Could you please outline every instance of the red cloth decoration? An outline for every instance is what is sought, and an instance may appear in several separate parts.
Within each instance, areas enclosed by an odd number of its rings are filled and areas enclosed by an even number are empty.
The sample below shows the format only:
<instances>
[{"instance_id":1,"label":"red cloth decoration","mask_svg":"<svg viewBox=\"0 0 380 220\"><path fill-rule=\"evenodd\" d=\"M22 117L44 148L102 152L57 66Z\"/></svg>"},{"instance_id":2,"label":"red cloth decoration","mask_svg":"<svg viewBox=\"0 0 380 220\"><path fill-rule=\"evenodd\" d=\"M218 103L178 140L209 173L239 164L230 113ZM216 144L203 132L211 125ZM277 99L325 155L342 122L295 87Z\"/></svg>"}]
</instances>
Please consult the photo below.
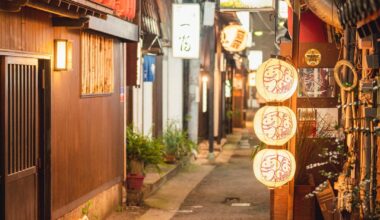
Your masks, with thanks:
<instances>
[{"instance_id":1,"label":"red cloth decoration","mask_svg":"<svg viewBox=\"0 0 380 220\"><path fill-rule=\"evenodd\" d=\"M102 0L102 4L103 4L113 9L115 9L115 0Z\"/></svg>"},{"instance_id":2,"label":"red cloth decoration","mask_svg":"<svg viewBox=\"0 0 380 220\"><path fill-rule=\"evenodd\" d=\"M123 18L127 18L129 20L135 19L134 18L136 14L136 0L116 0L116 4L115 11L118 16Z\"/></svg>"},{"instance_id":3,"label":"red cloth decoration","mask_svg":"<svg viewBox=\"0 0 380 220\"><path fill-rule=\"evenodd\" d=\"M319 19L315 14L310 11L306 11L301 13L300 28L300 43L305 43L328 42L326 26L326 23ZM288 10L288 29L290 36L292 36L293 26L293 19L292 14L293 16L292 10L290 7Z\"/></svg>"}]
</instances>

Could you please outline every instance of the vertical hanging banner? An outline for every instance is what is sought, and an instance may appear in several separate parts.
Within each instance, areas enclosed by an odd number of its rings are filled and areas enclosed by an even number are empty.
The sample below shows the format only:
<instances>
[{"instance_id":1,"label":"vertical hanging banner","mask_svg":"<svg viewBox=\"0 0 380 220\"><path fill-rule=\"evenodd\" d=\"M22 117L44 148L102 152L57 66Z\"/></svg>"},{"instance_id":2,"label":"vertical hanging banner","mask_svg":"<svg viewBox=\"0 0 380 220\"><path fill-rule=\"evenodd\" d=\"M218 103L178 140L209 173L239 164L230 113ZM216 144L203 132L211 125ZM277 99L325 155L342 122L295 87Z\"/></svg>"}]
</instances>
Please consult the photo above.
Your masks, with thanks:
<instances>
[{"instance_id":1,"label":"vertical hanging banner","mask_svg":"<svg viewBox=\"0 0 380 220\"><path fill-rule=\"evenodd\" d=\"M178 58L189 59L199 59L200 45L200 4L173 4L173 22L172 20L173 28L173 35L172 42L173 56Z\"/></svg>"},{"instance_id":2,"label":"vertical hanging banner","mask_svg":"<svg viewBox=\"0 0 380 220\"><path fill-rule=\"evenodd\" d=\"M143 76L144 82L153 82L155 78L155 65L156 57L152 55L145 55L143 61Z\"/></svg>"}]
</instances>

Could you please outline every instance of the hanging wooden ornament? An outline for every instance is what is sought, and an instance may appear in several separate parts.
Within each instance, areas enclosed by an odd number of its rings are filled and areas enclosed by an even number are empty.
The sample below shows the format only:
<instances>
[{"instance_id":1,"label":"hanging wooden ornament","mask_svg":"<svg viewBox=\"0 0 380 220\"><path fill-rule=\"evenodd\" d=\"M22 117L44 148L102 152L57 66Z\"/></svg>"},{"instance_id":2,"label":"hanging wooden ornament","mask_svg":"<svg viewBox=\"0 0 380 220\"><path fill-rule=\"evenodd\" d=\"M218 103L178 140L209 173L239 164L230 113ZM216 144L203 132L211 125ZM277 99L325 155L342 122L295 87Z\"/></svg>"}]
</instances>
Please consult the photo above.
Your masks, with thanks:
<instances>
[{"instance_id":1,"label":"hanging wooden ornament","mask_svg":"<svg viewBox=\"0 0 380 220\"><path fill-rule=\"evenodd\" d=\"M262 97L268 102L282 102L289 98L293 95L297 88L298 82L298 75L297 71L293 65L281 59L275 58L271 58L262 64L257 71L256 78L256 84L257 90Z\"/></svg>"},{"instance_id":2,"label":"hanging wooden ornament","mask_svg":"<svg viewBox=\"0 0 380 220\"><path fill-rule=\"evenodd\" d=\"M258 139L268 145L281 146L287 142L293 137L296 132L297 126L297 122L296 117L294 113L290 108L283 106L266 106L259 109L255 115L254 120L254 130Z\"/></svg>"},{"instance_id":3,"label":"hanging wooden ornament","mask_svg":"<svg viewBox=\"0 0 380 220\"><path fill-rule=\"evenodd\" d=\"M295 172L296 168L296 164L295 159L291 152L285 150L269 149L265 149L258 152L254 158L253 167L255 177L263 184L270 188L275 188L283 185L293 179Z\"/></svg>"}]
</instances>

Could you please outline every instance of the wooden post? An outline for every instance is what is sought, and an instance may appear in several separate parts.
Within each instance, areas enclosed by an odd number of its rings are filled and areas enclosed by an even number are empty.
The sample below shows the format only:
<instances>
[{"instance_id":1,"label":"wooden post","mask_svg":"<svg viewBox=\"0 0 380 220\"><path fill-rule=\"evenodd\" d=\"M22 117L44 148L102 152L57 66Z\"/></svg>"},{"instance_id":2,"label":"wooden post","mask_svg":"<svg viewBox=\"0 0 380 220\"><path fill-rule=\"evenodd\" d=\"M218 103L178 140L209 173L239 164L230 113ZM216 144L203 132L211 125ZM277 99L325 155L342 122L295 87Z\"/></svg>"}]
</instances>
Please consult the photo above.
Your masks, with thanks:
<instances>
[{"instance_id":1,"label":"wooden post","mask_svg":"<svg viewBox=\"0 0 380 220\"><path fill-rule=\"evenodd\" d=\"M294 0L293 3L293 26L292 49L292 60L294 64L296 69L298 69L299 63L299 43L300 21L301 14L300 7L300 0ZM289 220L293 220L294 218L294 188L295 184L294 179L288 183L289 190L288 193L288 206L287 219ZM291 153L296 157L296 136L295 136L289 141L288 146L288 148ZM292 97L290 100L289 107L295 112L297 112L297 91Z\"/></svg>"},{"instance_id":2,"label":"wooden post","mask_svg":"<svg viewBox=\"0 0 380 220\"><path fill-rule=\"evenodd\" d=\"M209 159L213 160L214 158L214 84L215 56L215 32L214 27L210 28L211 34L210 42L212 42L209 53L210 58L209 74L208 78L209 82L208 103L208 114L209 118L208 127L209 155Z\"/></svg>"}]
</instances>

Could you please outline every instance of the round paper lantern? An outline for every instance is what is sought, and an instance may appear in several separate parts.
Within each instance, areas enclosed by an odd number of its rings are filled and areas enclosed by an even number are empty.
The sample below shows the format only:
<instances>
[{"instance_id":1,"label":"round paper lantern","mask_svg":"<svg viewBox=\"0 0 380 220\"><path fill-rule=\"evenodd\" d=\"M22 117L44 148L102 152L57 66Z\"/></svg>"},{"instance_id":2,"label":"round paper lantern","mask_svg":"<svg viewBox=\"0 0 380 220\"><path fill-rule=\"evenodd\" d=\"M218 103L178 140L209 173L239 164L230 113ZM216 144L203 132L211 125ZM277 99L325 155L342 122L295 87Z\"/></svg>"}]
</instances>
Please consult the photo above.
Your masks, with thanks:
<instances>
[{"instance_id":1,"label":"round paper lantern","mask_svg":"<svg viewBox=\"0 0 380 220\"><path fill-rule=\"evenodd\" d=\"M247 43L248 35L247 31L240 25L228 25L222 30L221 35L221 41L222 45L227 51L232 52L238 52L243 51L246 47Z\"/></svg>"},{"instance_id":2,"label":"round paper lantern","mask_svg":"<svg viewBox=\"0 0 380 220\"><path fill-rule=\"evenodd\" d=\"M257 90L262 97L268 102L282 102L289 98L293 95L297 88L298 82L298 74L296 70L293 65L283 60L274 58L270 58L270 59L261 64L257 71L256 78L256 82Z\"/></svg>"},{"instance_id":3,"label":"round paper lantern","mask_svg":"<svg viewBox=\"0 0 380 220\"><path fill-rule=\"evenodd\" d=\"M297 125L296 117L294 113L290 108L283 106L264 106L257 111L254 118L254 130L259 140L269 145L280 146L284 144L290 140L294 135L296 133Z\"/></svg>"},{"instance_id":4,"label":"round paper lantern","mask_svg":"<svg viewBox=\"0 0 380 220\"><path fill-rule=\"evenodd\" d=\"M269 149L265 149L258 152L255 157L253 162L253 166L254 174L259 181L265 185L270 188L275 188L283 185L290 181L294 176L296 168L296 164L295 159L291 152L284 150Z\"/></svg>"}]
</instances>

